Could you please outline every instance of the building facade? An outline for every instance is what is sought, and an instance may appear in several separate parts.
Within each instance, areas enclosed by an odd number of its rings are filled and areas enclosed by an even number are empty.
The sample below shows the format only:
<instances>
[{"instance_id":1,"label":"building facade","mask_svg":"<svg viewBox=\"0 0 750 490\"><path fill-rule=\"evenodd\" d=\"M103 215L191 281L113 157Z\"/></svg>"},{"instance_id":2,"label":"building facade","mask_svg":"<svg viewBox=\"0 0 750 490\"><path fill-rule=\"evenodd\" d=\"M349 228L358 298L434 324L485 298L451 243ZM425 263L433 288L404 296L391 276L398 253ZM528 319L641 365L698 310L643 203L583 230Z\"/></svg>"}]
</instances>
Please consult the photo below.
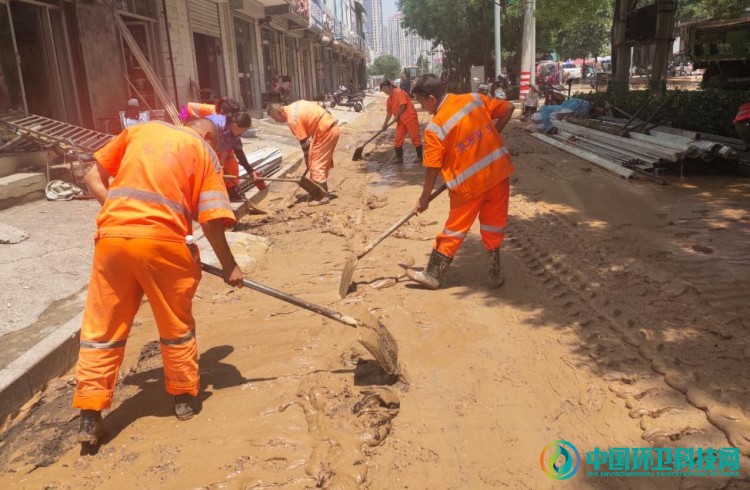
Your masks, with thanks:
<instances>
[{"instance_id":1,"label":"building facade","mask_svg":"<svg viewBox=\"0 0 750 490\"><path fill-rule=\"evenodd\" d=\"M424 39L402 27L401 23L403 18L401 12L398 12L389 18L385 33L385 52L393 56L398 59L402 66L416 66L420 56L429 62L431 70L435 65L436 55L437 49L432 49L432 42Z\"/></svg>"},{"instance_id":2,"label":"building facade","mask_svg":"<svg viewBox=\"0 0 750 490\"><path fill-rule=\"evenodd\" d=\"M367 44L373 59L385 53L384 40L384 30L383 17L382 0L365 0L364 5L366 11L368 15L367 20Z\"/></svg>"},{"instance_id":3,"label":"building facade","mask_svg":"<svg viewBox=\"0 0 750 490\"><path fill-rule=\"evenodd\" d=\"M279 97L275 90L283 76L291 79L293 97L309 99L331 91L342 81L360 86L364 81L366 15L363 2L356 0L0 0L0 77L4 85L0 95L0 110L16 109L103 131L130 98L138 98L147 108L158 109L164 107L137 58L131 51L117 27L114 7L173 103L178 107L189 101L212 101L223 96L235 97L247 109L259 115L267 102Z\"/></svg>"}]
</instances>

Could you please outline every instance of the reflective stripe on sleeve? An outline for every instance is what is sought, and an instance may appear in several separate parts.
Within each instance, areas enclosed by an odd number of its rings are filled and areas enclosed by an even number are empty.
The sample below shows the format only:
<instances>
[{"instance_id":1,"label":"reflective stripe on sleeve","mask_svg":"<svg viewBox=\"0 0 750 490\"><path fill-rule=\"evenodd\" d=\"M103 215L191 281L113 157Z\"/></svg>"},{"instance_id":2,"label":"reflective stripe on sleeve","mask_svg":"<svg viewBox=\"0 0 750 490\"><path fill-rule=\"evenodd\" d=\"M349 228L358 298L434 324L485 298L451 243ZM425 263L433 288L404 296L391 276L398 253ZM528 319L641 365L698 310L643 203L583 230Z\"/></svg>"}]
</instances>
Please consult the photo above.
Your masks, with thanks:
<instances>
[{"instance_id":1,"label":"reflective stripe on sleeve","mask_svg":"<svg viewBox=\"0 0 750 490\"><path fill-rule=\"evenodd\" d=\"M226 209L233 213L233 211L231 207L228 202L224 201L213 200L211 201L207 201L199 203L198 212L201 213L213 209Z\"/></svg>"},{"instance_id":2,"label":"reflective stripe on sleeve","mask_svg":"<svg viewBox=\"0 0 750 490\"><path fill-rule=\"evenodd\" d=\"M504 227L498 227L482 224L480 226L480 230L487 231L487 232L504 233Z\"/></svg>"},{"instance_id":3,"label":"reflective stripe on sleeve","mask_svg":"<svg viewBox=\"0 0 750 490\"><path fill-rule=\"evenodd\" d=\"M482 158L464 170L446 184L449 189L454 189L482 170L507 154L508 150L504 147L501 147Z\"/></svg>"},{"instance_id":4,"label":"reflective stripe on sleeve","mask_svg":"<svg viewBox=\"0 0 750 490\"><path fill-rule=\"evenodd\" d=\"M473 100L465 105L447 120L444 125L440 126L433 122L430 123L426 126L425 131L432 131L437 135L440 141L443 141L452 128L464 117L468 115L473 110L483 105L482 101L478 94L472 94Z\"/></svg>"},{"instance_id":5,"label":"reflective stripe on sleeve","mask_svg":"<svg viewBox=\"0 0 750 490\"><path fill-rule=\"evenodd\" d=\"M108 199L128 198L162 205L167 207L184 216L187 222L191 222L191 215L181 204L166 198L162 195L152 192L131 188L123 187L114 189L108 191L107 196Z\"/></svg>"},{"instance_id":6,"label":"reflective stripe on sleeve","mask_svg":"<svg viewBox=\"0 0 750 490\"><path fill-rule=\"evenodd\" d=\"M94 349L98 350L111 349L125 347L126 343L126 340L119 340L115 341L103 342L88 341L80 340L80 347L84 349Z\"/></svg>"},{"instance_id":7,"label":"reflective stripe on sleeve","mask_svg":"<svg viewBox=\"0 0 750 490\"><path fill-rule=\"evenodd\" d=\"M447 228L443 229L442 234L459 238L465 238L467 235L467 233L464 233L456 231L451 230Z\"/></svg>"},{"instance_id":8,"label":"reflective stripe on sleeve","mask_svg":"<svg viewBox=\"0 0 750 490\"><path fill-rule=\"evenodd\" d=\"M160 338L160 343L164 345L180 345L187 342L195 337L194 331L190 331L185 336L175 339L168 339Z\"/></svg>"},{"instance_id":9,"label":"reflective stripe on sleeve","mask_svg":"<svg viewBox=\"0 0 750 490\"><path fill-rule=\"evenodd\" d=\"M221 200L226 201L228 204L229 202L227 194L221 191L204 191L199 194L199 202L214 200Z\"/></svg>"}]
</instances>

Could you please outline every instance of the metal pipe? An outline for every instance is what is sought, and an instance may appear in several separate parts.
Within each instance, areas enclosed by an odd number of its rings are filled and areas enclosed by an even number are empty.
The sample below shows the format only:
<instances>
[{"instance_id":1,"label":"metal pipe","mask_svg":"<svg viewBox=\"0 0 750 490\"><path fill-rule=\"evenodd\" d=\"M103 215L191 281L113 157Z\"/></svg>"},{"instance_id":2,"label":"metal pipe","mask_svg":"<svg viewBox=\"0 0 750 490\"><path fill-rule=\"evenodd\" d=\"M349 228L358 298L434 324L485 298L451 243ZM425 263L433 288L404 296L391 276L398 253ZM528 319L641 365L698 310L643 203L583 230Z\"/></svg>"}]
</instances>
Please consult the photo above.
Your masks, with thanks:
<instances>
[{"instance_id":1,"label":"metal pipe","mask_svg":"<svg viewBox=\"0 0 750 490\"><path fill-rule=\"evenodd\" d=\"M172 74L172 80L175 99L175 104L178 109L180 107L179 100L176 77L173 58L174 59L171 41L170 29L168 16L167 9L166 0L162 0L163 15L165 24L165 28L167 39L169 57L170 67Z\"/></svg>"}]
</instances>

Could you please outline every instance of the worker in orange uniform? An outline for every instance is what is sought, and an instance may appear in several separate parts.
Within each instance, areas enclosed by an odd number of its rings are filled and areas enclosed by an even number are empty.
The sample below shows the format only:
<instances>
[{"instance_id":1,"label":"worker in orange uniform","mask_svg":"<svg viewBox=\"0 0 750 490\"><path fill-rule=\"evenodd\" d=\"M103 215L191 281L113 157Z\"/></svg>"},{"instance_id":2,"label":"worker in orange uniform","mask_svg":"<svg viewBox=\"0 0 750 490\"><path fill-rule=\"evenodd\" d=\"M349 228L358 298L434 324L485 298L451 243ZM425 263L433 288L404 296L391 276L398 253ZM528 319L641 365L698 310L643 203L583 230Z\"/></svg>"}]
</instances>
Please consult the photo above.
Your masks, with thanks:
<instances>
[{"instance_id":1,"label":"worker in orange uniform","mask_svg":"<svg viewBox=\"0 0 750 490\"><path fill-rule=\"evenodd\" d=\"M380 85L380 89L388 95L386 105L387 111L385 120L383 126L384 131L387 127L392 116L397 121L395 140L394 144L397 161L403 164L403 145L408 132L411 142L415 148L418 160L421 161L423 157L422 150L422 144L419 132L419 123L416 110L408 93L403 90L392 85L389 80L385 80Z\"/></svg>"},{"instance_id":2,"label":"worker in orange uniform","mask_svg":"<svg viewBox=\"0 0 750 490\"><path fill-rule=\"evenodd\" d=\"M490 256L490 288L501 287L504 281L502 277L499 250L504 238L504 231L507 220L509 196L509 176L515 171L500 133L512 116L515 107L507 100L491 99L479 94L447 94L444 85L436 75L428 74L420 77L412 90L423 108L434 116L425 129L425 154L423 164L427 168L422 193L415 207L417 213L428 209L430 195L440 172L449 190L450 213L443 230L438 235L427 265L423 272L407 271L409 278L430 289L439 289L441 278L451 263L478 215L483 243Z\"/></svg>"},{"instance_id":3,"label":"worker in orange uniform","mask_svg":"<svg viewBox=\"0 0 750 490\"><path fill-rule=\"evenodd\" d=\"M199 391L198 355L192 311L192 300L202 273L196 245L192 244L192 219L197 220L222 265L225 283L241 288L243 275L230 250L224 234L226 228L236 224L226 190L218 171L219 162L213 149L219 137L214 123L200 118L180 128L163 122L151 122L126 129L94 155L95 165L86 173L86 182L91 192L102 205L97 221L94 259L80 336L80 349L76 372L77 383L72 406L81 409L81 420L77 440L82 443L96 444L103 434L102 410L110 407L131 324L145 294L149 301L158 327L167 393L174 395L174 408L177 419L186 420L193 416L192 400Z\"/></svg>"},{"instance_id":4,"label":"worker in orange uniform","mask_svg":"<svg viewBox=\"0 0 750 490\"><path fill-rule=\"evenodd\" d=\"M286 122L294 136L299 140L311 178L315 182L328 193L327 181L330 170L333 166L333 156L340 134L336 119L328 112L316 103L304 100L300 100L286 106L276 103L272 103L267 106L267 112L271 118L280 123ZM329 197L327 196L317 203L324 204L329 202Z\"/></svg>"},{"instance_id":5,"label":"worker in orange uniform","mask_svg":"<svg viewBox=\"0 0 750 490\"><path fill-rule=\"evenodd\" d=\"M193 119L203 118L210 115L221 114L230 114L239 112L241 108L239 102L229 97L224 97L217 100L215 104L208 104L196 102L188 102L182 107L178 115L180 120L184 124Z\"/></svg>"}]
</instances>

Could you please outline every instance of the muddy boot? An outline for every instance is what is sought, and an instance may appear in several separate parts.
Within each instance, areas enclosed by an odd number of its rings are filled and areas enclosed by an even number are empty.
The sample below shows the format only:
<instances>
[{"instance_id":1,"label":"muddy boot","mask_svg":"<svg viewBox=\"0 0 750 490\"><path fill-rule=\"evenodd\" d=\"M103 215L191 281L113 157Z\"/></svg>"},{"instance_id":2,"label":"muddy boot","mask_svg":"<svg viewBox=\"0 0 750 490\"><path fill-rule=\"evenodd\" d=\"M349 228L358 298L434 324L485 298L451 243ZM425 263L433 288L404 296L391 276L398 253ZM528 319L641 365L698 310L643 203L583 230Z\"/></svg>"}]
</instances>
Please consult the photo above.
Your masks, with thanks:
<instances>
[{"instance_id":1,"label":"muddy boot","mask_svg":"<svg viewBox=\"0 0 750 490\"><path fill-rule=\"evenodd\" d=\"M174 397L174 406L175 414L178 419L182 421L188 420L192 418L194 413L193 409L190 403L194 398L192 395L185 393L187 394L181 394Z\"/></svg>"},{"instance_id":2,"label":"muddy boot","mask_svg":"<svg viewBox=\"0 0 750 490\"><path fill-rule=\"evenodd\" d=\"M420 164L423 160L423 150L422 146L417 146L415 148L417 156L417 160Z\"/></svg>"},{"instance_id":3,"label":"muddy boot","mask_svg":"<svg viewBox=\"0 0 750 490\"><path fill-rule=\"evenodd\" d=\"M101 412L94 410L81 410L79 430L77 436L77 442L84 444L88 444L93 445L97 444L104 434Z\"/></svg>"},{"instance_id":4,"label":"muddy boot","mask_svg":"<svg viewBox=\"0 0 750 490\"><path fill-rule=\"evenodd\" d=\"M326 193L325 197L319 200L315 201L310 201L308 205L311 206L315 206L322 205L330 203L330 199L329 194L327 182L320 183L316 182Z\"/></svg>"},{"instance_id":5,"label":"muddy boot","mask_svg":"<svg viewBox=\"0 0 750 490\"><path fill-rule=\"evenodd\" d=\"M489 288L494 289L499 288L503 285L505 280L502 274L500 255L499 249L489 250Z\"/></svg>"},{"instance_id":6,"label":"muddy boot","mask_svg":"<svg viewBox=\"0 0 750 490\"><path fill-rule=\"evenodd\" d=\"M407 269L406 273L409 278L428 289L435 290L440 289L440 279L450 265L453 259L442 254L433 249L424 271L418 272L411 269Z\"/></svg>"},{"instance_id":7,"label":"muddy boot","mask_svg":"<svg viewBox=\"0 0 750 490\"><path fill-rule=\"evenodd\" d=\"M396 159L396 163L403 163L403 147L396 147L395 149Z\"/></svg>"}]
</instances>

